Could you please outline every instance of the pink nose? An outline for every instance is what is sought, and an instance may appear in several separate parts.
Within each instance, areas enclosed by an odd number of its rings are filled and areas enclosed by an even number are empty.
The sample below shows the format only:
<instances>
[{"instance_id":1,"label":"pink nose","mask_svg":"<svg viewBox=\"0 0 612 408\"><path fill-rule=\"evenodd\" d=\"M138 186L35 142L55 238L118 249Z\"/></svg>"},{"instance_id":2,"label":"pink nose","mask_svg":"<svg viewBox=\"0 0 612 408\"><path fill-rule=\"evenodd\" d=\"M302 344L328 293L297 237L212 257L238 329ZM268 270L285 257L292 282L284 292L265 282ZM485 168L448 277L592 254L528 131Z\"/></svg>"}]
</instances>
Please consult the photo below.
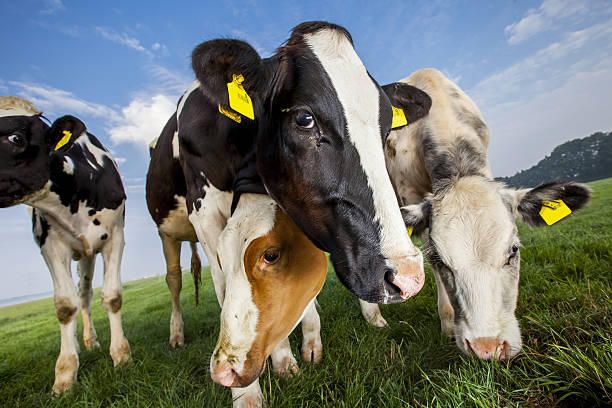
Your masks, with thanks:
<instances>
[{"instance_id":1,"label":"pink nose","mask_svg":"<svg viewBox=\"0 0 612 408\"><path fill-rule=\"evenodd\" d=\"M508 343L497 338L486 337L482 337L471 340L466 339L464 340L468 349L472 351L478 358L485 360L503 360L507 358L509 350Z\"/></svg>"},{"instance_id":2,"label":"pink nose","mask_svg":"<svg viewBox=\"0 0 612 408\"><path fill-rule=\"evenodd\" d=\"M211 371L211 377L214 382L227 387L230 387L234 384L236 376L236 372L232 369L228 362L222 361L215 366Z\"/></svg>"},{"instance_id":3,"label":"pink nose","mask_svg":"<svg viewBox=\"0 0 612 408\"><path fill-rule=\"evenodd\" d=\"M396 267L397 271L392 283L400 289L402 298L407 299L415 295L423 288L425 280L425 275L422 262L415 261L413 257L403 257L391 260Z\"/></svg>"}]
</instances>

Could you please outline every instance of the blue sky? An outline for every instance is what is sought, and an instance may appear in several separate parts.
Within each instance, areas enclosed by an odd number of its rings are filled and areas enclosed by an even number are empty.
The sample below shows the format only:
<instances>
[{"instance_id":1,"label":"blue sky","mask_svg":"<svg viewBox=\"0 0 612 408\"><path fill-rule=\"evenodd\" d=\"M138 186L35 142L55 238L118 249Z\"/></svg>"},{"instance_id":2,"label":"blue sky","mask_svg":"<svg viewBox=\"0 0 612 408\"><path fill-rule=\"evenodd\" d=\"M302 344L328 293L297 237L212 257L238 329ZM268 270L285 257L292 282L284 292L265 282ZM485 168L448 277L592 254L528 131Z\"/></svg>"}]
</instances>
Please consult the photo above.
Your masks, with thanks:
<instances>
[{"instance_id":1,"label":"blue sky","mask_svg":"<svg viewBox=\"0 0 612 408\"><path fill-rule=\"evenodd\" d=\"M202 41L218 37L239 38L250 42L262 56L269 56L287 38L292 27L306 20L325 20L342 25L351 32L357 51L372 75L382 84L402 79L418 68L435 67L457 82L476 101L492 131L489 157L495 176L508 175L535 164L561 142L612 128L610 97L612 93L612 3L606 0L482 1L336 1L284 2L239 1L205 2L200 1L156 2L38 0L2 1L0 7L2 17L0 51L0 94L15 94L29 99L52 120L66 113L77 115L116 156L128 195L123 279L129 280L161 273L165 271L160 242L144 203L144 179L148 162L147 143L158 135L183 91L193 79L189 59L192 49ZM20 206L0 211L0 256L2 260L0 299L53 290L50 276L32 239L26 208ZM94 282L101 283L100 269Z\"/></svg>"}]
</instances>

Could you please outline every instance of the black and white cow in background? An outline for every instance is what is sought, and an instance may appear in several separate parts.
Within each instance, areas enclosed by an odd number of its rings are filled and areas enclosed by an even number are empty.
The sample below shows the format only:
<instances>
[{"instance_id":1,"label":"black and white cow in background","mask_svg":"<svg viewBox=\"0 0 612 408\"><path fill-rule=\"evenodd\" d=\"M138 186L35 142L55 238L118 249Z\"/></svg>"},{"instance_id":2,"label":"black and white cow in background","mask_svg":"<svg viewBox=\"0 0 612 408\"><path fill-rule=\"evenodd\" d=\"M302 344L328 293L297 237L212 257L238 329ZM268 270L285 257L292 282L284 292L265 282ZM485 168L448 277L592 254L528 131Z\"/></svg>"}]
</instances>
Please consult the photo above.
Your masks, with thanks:
<instances>
[{"instance_id":1,"label":"black and white cow in background","mask_svg":"<svg viewBox=\"0 0 612 408\"><path fill-rule=\"evenodd\" d=\"M126 195L114 160L95 137L87 132L84 123L71 115L56 119L51 128L42 121L40 112L28 101L12 96L1 96L0 101L0 207L7 207L22 203L32 206L33 233L53 279L55 308L61 331L61 346L55 369L54 393L60 393L70 388L76 380L78 368L77 312L81 309L83 321L83 342L88 349L99 347L91 315L92 280L96 255L101 252L104 262L104 281L101 294L102 304L108 315L111 333L110 354L115 365L130 360L130 347L124 335L121 322L122 291L120 277L120 266L124 243L124 208ZM77 293L71 272L71 259L78 260L79 288Z\"/></svg>"},{"instance_id":2,"label":"black and white cow in background","mask_svg":"<svg viewBox=\"0 0 612 408\"><path fill-rule=\"evenodd\" d=\"M458 347L466 354L472 353L482 359L506 359L518 353L522 344L518 322L514 314L517 300L520 264L520 244L515 220L519 219L533 227L546 225L540 214L545 201L562 200L573 213L588 203L590 192L585 185L570 181L556 180L535 188L514 190L494 181L487 158L490 133L477 106L458 86L434 69L422 69L401 81L423 90L431 97L432 103L429 115L413 124L391 132L385 147L387 165L407 226L412 226L416 234L421 234L423 249L434 272L438 290L438 307L443 333L454 335ZM383 87L393 102L396 91L403 85L391 84ZM378 305L366 305L369 315L379 314Z\"/></svg>"},{"instance_id":3,"label":"black and white cow in background","mask_svg":"<svg viewBox=\"0 0 612 408\"><path fill-rule=\"evenodd\" d=\"M324 22L309 22L296 26L287 42L270 58L262 59L250 45L242 41L226 39L208 41L198 46L191 57L196 79L181 100L177 108L178 130L174 143L185 176L187 192L186 201L189 217L201 242L205 242L208 233L217 237L223 225L212 225L207 221L206 198L211 191L234 191L234 207L242 193L268 193L318 248L331 253L332 262L341 281L360 298L370 301L390 303L402 301L417 293L424 283L422 254L412 244L406 231L384 163L383 142L390 129L392 113L388 98L368 73L354 50L350 35L344 28ZM240 76L246 92L252 100L253 120L230 109L228 99L228 84L235 83ZM221 273L216 259L208 257L214 278Z\"/></svg>"}]
</instances>

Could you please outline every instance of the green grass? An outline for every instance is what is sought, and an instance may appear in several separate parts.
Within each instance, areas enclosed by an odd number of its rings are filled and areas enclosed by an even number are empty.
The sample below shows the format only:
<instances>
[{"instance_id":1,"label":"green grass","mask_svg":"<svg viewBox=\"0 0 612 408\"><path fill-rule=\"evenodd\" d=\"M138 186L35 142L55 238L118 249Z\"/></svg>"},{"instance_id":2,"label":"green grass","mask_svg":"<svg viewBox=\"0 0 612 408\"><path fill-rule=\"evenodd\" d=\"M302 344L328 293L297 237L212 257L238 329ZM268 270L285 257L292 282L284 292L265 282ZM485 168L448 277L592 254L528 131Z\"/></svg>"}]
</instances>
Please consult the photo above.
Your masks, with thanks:
<instances>
[{"instance_id":1,"label":"green grass","mask_svg":"<svg viewBox=\"0 0 612 408\"><path fill-rule=\"evenodd\" d=\"M593 202L577 216L553 227L531 230L521 224L520 232L523 245L519 304L517 313L523 333L524 351L508 363L484 362L461 355L453 342L439 332L434 281L430 273L424 290L416 297L400 305L382 306L382 312L391 326L387 329L372 328L362 319L356 298L345 289L331 271L320 297L324 361L314 368L300 361L301 373L293 379L282 380L266 369L260 380L269 407L381 407L430 406L459 407L524 406L604 406L612 403L612 179L590 183L594 193ZM124 284L124 328L132 348L133 364L114 370L108 351L109 341L108 322L95 293L94 319L102 349L95 352L81 351L78 383L71 393L58 397L52 397L54 365L59 349L59 332L51 298L0 309L0 405L8 407L100 406L143 407L173 406L190 407L228 407L232 404L229 390L212 383L208 373L209 357L216 341L219 310L210 278L205 274L199 308L195 308L191 278L185 274L182 300L187 346L173 351L168 345L170 298L163 276ZM291 341L295 354L299 354L300 336L292 334Z\"/></svg>"}]
</instances>

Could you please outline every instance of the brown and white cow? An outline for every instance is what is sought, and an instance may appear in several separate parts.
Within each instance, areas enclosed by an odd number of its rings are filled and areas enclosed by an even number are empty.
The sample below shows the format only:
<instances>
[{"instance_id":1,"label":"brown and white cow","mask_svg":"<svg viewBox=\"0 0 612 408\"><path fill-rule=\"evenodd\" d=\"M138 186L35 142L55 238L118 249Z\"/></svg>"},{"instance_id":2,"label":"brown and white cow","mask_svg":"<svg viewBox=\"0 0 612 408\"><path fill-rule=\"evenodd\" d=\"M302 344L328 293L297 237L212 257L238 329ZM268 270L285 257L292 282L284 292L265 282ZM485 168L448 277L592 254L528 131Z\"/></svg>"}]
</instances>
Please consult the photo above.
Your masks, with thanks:
<instances>
[{"instance_id":1,"label":"brown and white cow","mask_svg":"<svg viewBox=\"0 0 612 408\"><path fill-rule=\"evenodd\" d=\"M428 116L414 123L391 132L385 145L386 162L406 224L422 237L424 252L433 269L438 289L438 306L443 332L454 336L458 347L465 353L472 353L483 359L502 359L514 356L521 348L521 337L518 322L514 314L517 300L520 264L520 244L515 220L519 219L533 227L546 225L540 213L545 201L562 200L572 212L584 207L591 195L587 187L576 182L556 180L535 188L515 190L493 180L487 157L489 131L477 106L459 87L435 69L422 69L400 82L383 87L394 105L401 106L395 92L403 86L411 85L424 91L431 97L432 103ZM364 315L371 321L382 319L377 306L362 302Z\"/></svg>"},{"instance_id":2,"label":"brown and white cow","mask_svg":"<svg viewBox=\"0 0 612 408\"><path fill-rule=\"evenodd\" d=\"M104 263L104 280L101 294L102 304L108 315L111 333L110 354L115 365L130 360L130 347L124 335L121 322L122 292L120 277L120 268L124 242L124 209L126 197L117 167L111 155L94 136L88 133L83 122L72 116L64 116L56 120L50 128L41 118L41 114L30 102L14 96L0 96L0 208L23 203L33 207L32 218L34 236L53 278L55 311L60 325L61 345L55 368L54 392L59 393L69 389L75 383L79 364L77 332L77 314L81 308L83 323L83 341L87 349L99 347L91 315L92 282L96 255L101 252ZM71 272L71 262L78 259L79 288L75 288Z\"/></svg>"},{"instance_id":3,"label":"brown and white cow","mask_svg":"<svg viewBox=\"0 0 612 408\"><path fill-rule=\"evenodd\" d=\"M210 362L211 377L217 383L231 387L235 406L261 405L262 397L257 379L263 369L267 357L271 355L274 371L278 373L295 373L298 367L286 337L301 320L303 336L302 355L306 361L319 362L322 357L319 317L314 306L315 297L322 287L327 271L327 261L323 252L316 248L269 196L262 194L242 193L232 215L231 210L234 194L209 187L203 204L207 209L207 236L203 243L207 256L216 260L220 268L214 280L216 294L222 308L220 334ZM198 239L196 232L189 220L185 198L186 188L184 177L178 158L173 157L173 138L177 126L176 115L173 115L159 137L151 146L151 160L147 177L146 193L149 210L157 225L163 248L167 269L166 280L172 296L172 312L170 324L170 346L175 347L184 345L183 321L180 309L180 293L182 285L180 262L181 241L191 242L193 251ZM197 276L200 266L198 255L192 252L192 273Z\"/></svg>"}]
</instances>

